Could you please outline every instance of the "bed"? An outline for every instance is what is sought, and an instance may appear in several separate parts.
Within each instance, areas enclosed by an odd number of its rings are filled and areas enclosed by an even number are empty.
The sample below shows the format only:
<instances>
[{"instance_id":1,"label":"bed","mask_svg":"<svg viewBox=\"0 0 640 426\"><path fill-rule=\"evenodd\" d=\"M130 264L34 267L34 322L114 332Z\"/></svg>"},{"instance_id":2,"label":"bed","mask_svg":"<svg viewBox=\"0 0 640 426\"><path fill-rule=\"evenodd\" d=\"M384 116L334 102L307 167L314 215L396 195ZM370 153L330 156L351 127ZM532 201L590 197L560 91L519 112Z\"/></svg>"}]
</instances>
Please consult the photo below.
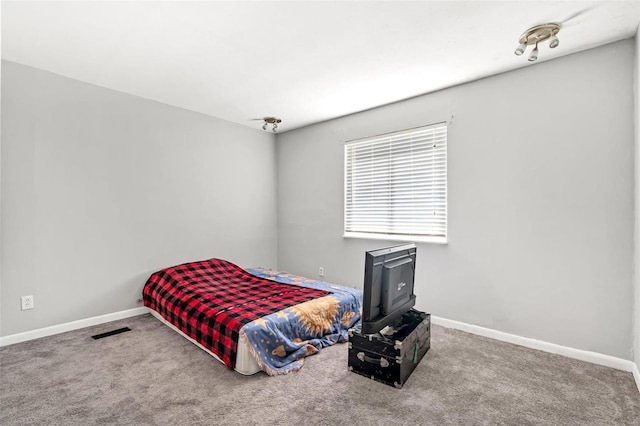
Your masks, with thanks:
<instances>
[{"instance_id":1,"label":"bed","mask_svg":"<svg viewBox=\"0 0 640 426\"><path fill-rule=\"evenodd\" d=\"M360 290L263 268L245 269L223 259L209 259L166 268L151 275L143 289L143 301L154 316L222 362L229 368L247 376L262 370L270 375L285 374L303 367L305 357L318 352L323 347L347 341L347 330L360 321L362 296Z\"/></svg>"}]
</instances>

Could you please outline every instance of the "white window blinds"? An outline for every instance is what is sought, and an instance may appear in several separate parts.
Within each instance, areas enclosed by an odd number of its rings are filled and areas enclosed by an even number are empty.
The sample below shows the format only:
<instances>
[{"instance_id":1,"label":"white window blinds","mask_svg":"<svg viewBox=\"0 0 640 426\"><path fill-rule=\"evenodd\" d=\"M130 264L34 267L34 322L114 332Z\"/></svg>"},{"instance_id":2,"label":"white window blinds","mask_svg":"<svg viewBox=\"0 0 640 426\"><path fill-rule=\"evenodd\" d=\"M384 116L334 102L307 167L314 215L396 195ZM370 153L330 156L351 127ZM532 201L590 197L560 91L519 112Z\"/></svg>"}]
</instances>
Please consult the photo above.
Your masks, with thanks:
<instances>
[{"instance_id":1,"label":"white window blinds","mask_svg":"<svg viewBox=\"0 0 640 426\"><path fill-rule=\"evenodd\" d=\"M345 236L362 236L401 237L430 237L446 241L447 219L447 123L440 123L432 125L345 143Z\"/></svg>"}]
</instances>

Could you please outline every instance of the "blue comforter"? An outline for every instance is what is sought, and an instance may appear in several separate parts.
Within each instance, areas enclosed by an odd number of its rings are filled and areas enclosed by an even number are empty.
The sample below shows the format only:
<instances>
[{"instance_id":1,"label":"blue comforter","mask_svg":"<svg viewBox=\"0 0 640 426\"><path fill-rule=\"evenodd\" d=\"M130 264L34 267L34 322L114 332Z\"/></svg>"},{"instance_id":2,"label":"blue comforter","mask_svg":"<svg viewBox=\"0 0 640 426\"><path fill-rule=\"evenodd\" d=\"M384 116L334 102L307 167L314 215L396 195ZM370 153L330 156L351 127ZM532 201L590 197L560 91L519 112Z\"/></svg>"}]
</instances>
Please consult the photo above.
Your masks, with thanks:
<instances>
[{"instance_id":1,"label":"blue comforter","mask_svg":"<svg viewBox=\"0 0 640 426\"><path fill-rule=\"evenodd\" d=\"M347 331L360 320L362 305L362 291L347 287L266 269L246 269L251 274L278 282L297 285L329 291L329 295L293 306L273 314L266 316L247 324L240 330L240 334L245 336L249 349L262 369L269 375L285 374L292 371L297 371L303 366L305 357L316 353L323 347L347 341Z\"/></svg>"}]
</instances>

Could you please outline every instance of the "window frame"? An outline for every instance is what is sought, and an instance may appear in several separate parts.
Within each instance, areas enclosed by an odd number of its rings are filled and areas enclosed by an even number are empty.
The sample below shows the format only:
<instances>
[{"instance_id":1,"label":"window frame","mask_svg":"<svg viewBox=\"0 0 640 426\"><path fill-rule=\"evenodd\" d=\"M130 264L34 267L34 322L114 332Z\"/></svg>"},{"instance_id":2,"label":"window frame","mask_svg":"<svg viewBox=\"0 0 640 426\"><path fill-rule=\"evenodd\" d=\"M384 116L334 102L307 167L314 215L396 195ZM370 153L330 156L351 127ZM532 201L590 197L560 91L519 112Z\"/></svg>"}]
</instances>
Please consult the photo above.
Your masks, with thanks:
<instances>
[{"instance_id":1,"label":"window frame","mask_svg":"<svg viewBox=\"0 0 640 426\"><path fill-rule=\"evenodd\" d=\"M344 142L343 158L343 238L367 239L376 240L405 242L409 241L439 244L448 244L449 231L448 212L448 206L449 202L448 197L449 188L448 169L448 141L449 137L448 126L448 121L440 121L434 123L406 129L351 140ZM348 175L347 171L348 167L347 161L348 157L347 153L349 144L366 142L368 140L374 141L381 138L397 135L407 135L411 133L417 133L431 127L436 128L443 126L445 130L444 143L444 171L443 175L445 180L444 207L442 210L444 217L444 235L398 234L391 234L371 232L347 231L347 213Z\"/></svg>"}]
</instances>

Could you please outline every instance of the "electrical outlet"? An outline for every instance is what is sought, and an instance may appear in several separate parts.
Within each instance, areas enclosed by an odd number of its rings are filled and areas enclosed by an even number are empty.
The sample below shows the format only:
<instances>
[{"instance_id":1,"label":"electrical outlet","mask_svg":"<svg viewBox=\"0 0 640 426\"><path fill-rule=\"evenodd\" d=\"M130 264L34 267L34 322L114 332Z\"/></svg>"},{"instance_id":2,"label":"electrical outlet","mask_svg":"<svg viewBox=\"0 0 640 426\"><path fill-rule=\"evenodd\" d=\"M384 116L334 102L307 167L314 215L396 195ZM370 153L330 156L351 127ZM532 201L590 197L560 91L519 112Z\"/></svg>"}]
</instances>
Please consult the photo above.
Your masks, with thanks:
<instances>
[{"instance_id":1,"label":"electrical outlet","mask_svg":"<svg viewBox=\"0 0 640 426\"><path fill-rule=\"evenodd\" d=\"M324 268L321 266L320 265L318 275L321 277L323 277L324 273Z\"/></svg>"},{"instance_id":2,"label":"electrical outlet","mask_svg":"<svg viewBox=\"0 0 640 426\"><path fill-rule=\"evenodd\" d=\"M34 307L34 299L33 295L29 295L27 296L22 296L21 299L21 310L26 310L33 309Z\"/></svg>"}]
</instances>

